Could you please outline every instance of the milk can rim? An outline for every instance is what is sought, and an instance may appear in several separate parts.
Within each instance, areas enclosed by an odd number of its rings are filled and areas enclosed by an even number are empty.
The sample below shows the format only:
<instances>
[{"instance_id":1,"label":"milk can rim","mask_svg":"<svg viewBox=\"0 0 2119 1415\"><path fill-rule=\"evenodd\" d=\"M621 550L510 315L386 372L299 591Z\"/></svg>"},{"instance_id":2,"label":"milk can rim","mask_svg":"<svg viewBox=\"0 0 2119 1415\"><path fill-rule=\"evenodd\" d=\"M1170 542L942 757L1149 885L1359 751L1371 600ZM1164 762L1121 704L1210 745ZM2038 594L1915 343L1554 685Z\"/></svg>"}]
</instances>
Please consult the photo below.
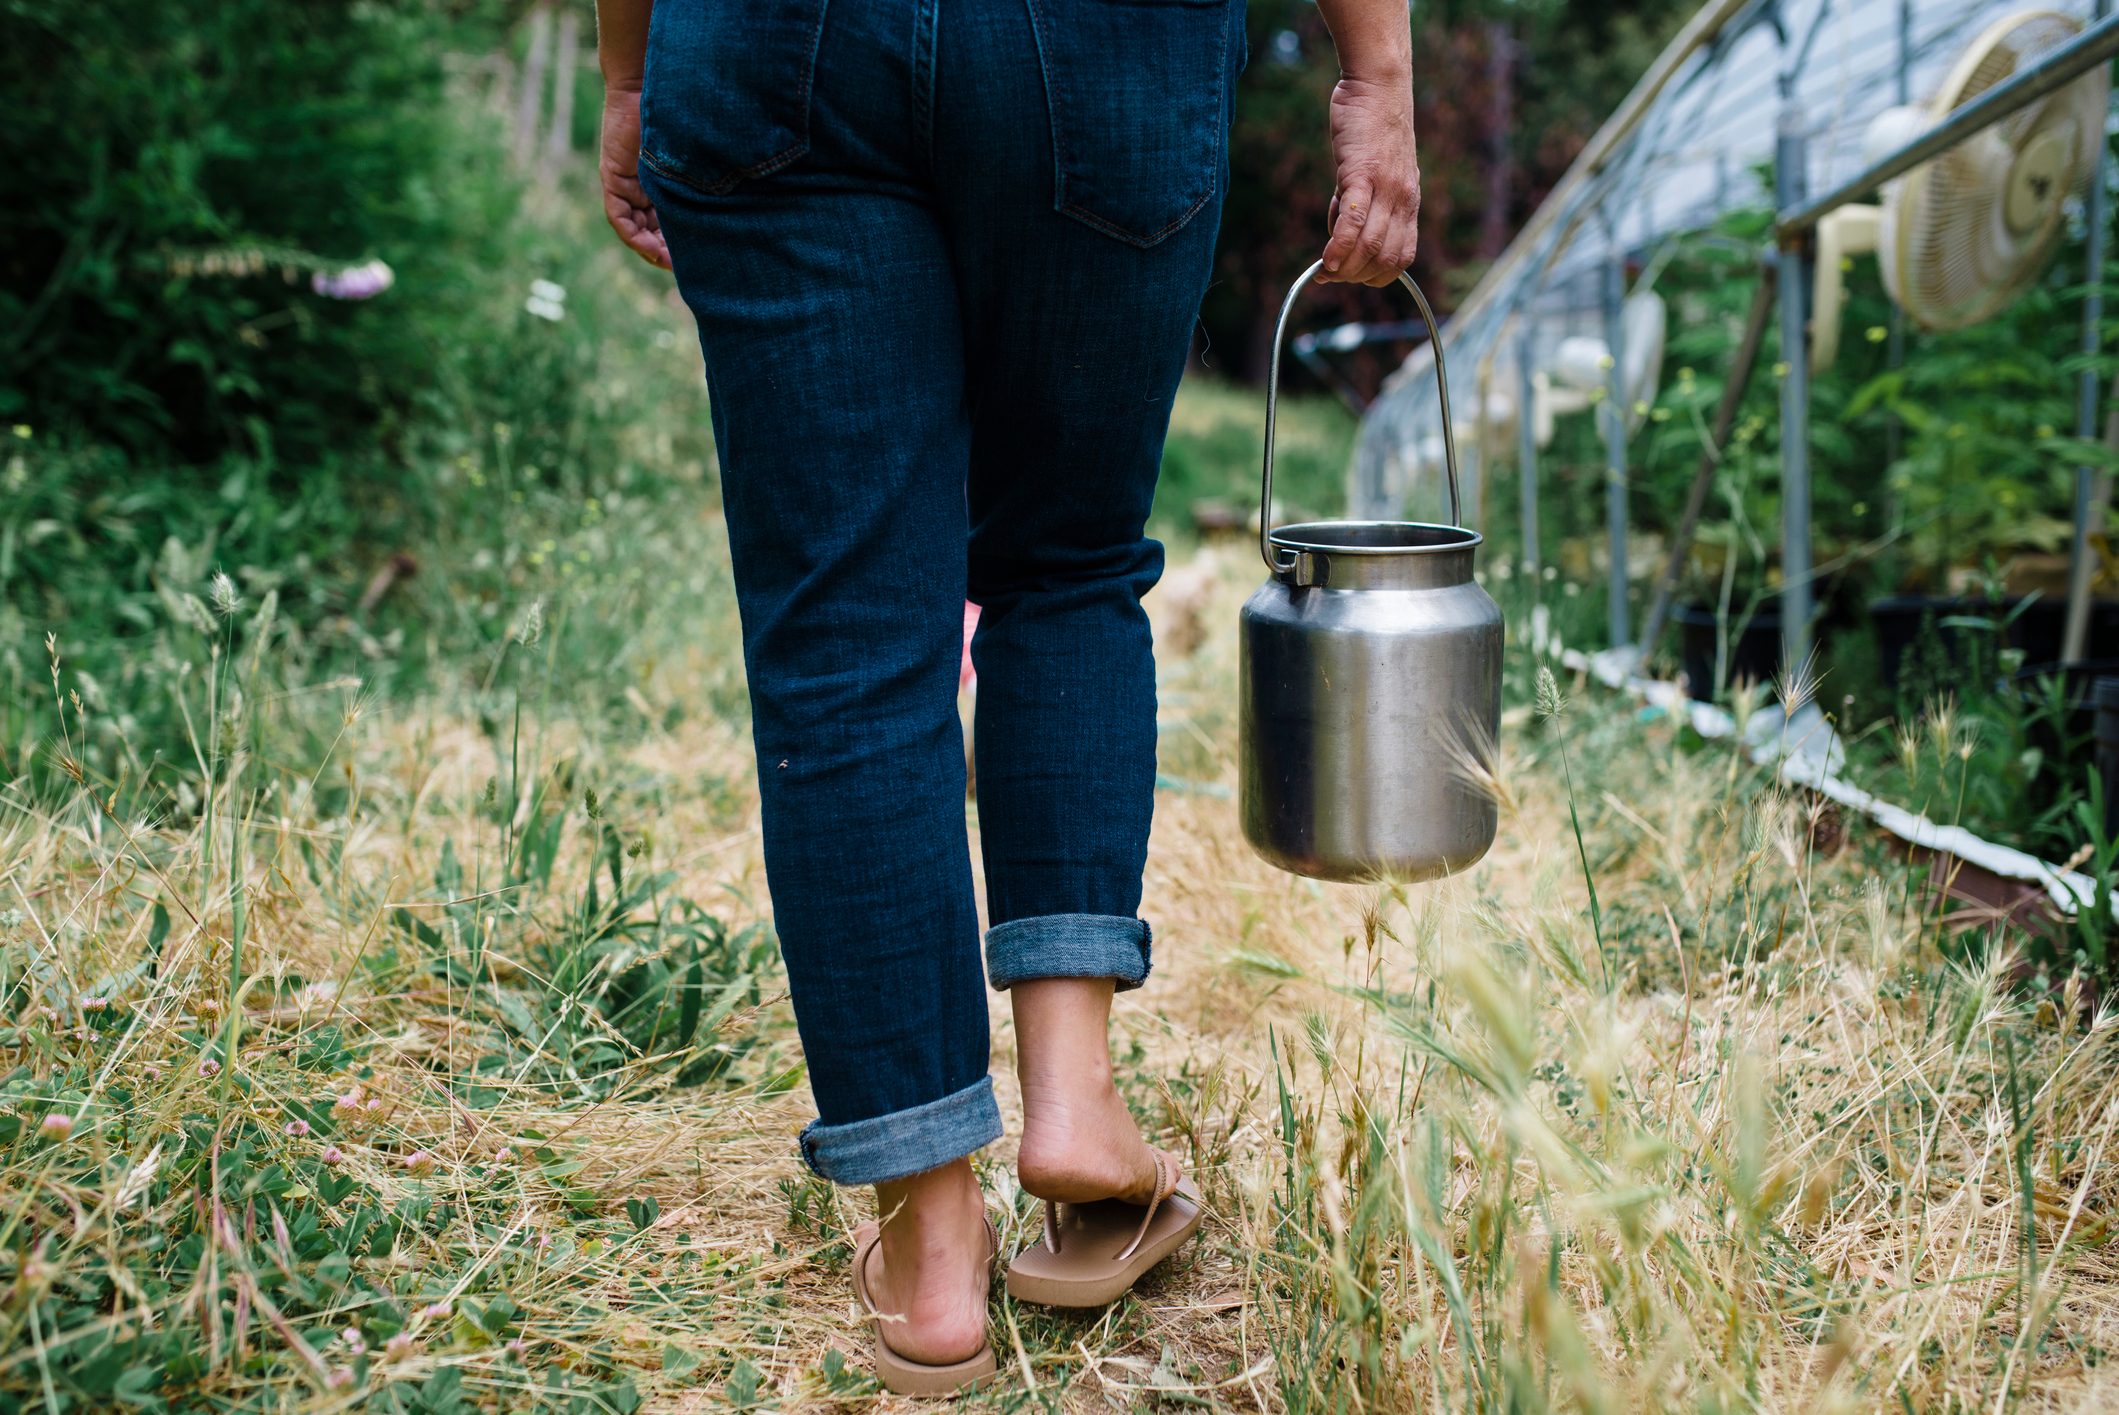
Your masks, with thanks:
<instances>
[{"instance_id":1,"label":"milk can rim","mask_svg":"<svg viewBox=\"0 0 2119 1415\"><path fill-rule=\"evenodd\" d=\"M1388 557L1453 553L1472 549L1483 543L1483 535L1467 528L1434 523L1398 521L1341 519L1290 524L1273 529L1270 539L1277 548L1333 555ZM1430 532L1444 538L1431 545L1359 545L1329 538L1335 532L1378 530Z\"/></svg>"}]
</instances>

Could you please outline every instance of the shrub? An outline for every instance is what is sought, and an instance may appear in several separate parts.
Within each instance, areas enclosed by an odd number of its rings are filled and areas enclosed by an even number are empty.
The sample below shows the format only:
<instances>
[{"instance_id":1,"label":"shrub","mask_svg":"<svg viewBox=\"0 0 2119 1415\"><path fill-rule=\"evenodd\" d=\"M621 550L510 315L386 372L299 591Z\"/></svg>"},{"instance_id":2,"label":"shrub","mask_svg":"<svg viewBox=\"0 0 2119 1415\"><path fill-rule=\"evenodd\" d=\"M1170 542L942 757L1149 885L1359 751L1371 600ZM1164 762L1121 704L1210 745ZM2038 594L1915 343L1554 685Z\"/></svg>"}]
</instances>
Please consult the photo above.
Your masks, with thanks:
<instances>
[{"instance_id":1,"label":"shrub","mask_svg":"<svg viewBox=\"0 0 2119 1415\"><path fill-rule=\"evenodd\" d=\"M642 582L682 556L698 520L665 514L670 497L695 503L710 465L703 394L660 278L631 262L602 229L579 163L565 203L526 201L471 81L500 38L495 0L111 2L77 9L46 0L0 0L0 80L19 109L0 162L0 773L55 782L62 759L96 777L158 771L190 751L209 655L227 627L190 611L218 573L251 608L273 602L271 663L300 666L279 688L351 676L374 688L480 676L530 603L541 600L562 646L556 694L579 686L592 710L638 681L617 670L653 652L628 624ZM395 282L369 299L334 299L315 282L381 260ZM80 708L54 702L45 635L54 634ZM539 278L575 292L539 317L524 302Z\"/></svg>"},{"instance_id":2,"label":"shrub","mask_svg":"<svg viewBox=\"0 0 2119 1415\"><path fill-rule=\"evenodd\" d=\"M466 138L444 104L440 17L415 0L346 5L332 0L114 0L81 7L44 0L0 0L0 85L12 96L8 160L0 163L0 417L116 443L130 451L194 464L242 451L292 471L358 439L387 442L428 386L441 349L471 299L507 194L464 161ZM312 281L379 258L397 274L401 291L372 300L325 298Z\"/></svg>"}]
</instances>

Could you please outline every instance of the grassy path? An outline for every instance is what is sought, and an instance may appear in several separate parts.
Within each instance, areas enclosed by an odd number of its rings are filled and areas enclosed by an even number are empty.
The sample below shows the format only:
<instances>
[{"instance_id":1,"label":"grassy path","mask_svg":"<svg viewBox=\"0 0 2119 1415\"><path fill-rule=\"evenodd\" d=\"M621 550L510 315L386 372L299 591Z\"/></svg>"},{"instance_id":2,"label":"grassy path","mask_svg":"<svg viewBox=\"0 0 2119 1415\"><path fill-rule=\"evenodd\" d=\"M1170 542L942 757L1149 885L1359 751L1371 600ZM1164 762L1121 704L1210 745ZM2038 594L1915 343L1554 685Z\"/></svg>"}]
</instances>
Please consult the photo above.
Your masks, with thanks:
<instances>
[{"instance_id":1,"label":"grassy path","mask_svg":"<svg viewBox=\"0 0 2119 1415\"><path fill-rule=\"evenodd\" d=\"M1157 593L1165 765L1144 912L1157 928L1157 975L1122 1003L1116 1045L1141 1122L1193 1159L1213 1211L1204 1241L1129 1301L1092 1320L994 1306L1010 1382L976 1403L988 1409L2098 1409L2119 1400L2119 1263L2110 1244L2119 1104L2112 1026L2068 994L2007 989L2007 959L1941 929L1907 866L1726 755L1587 693L1571 704L1521 656L1504 746L1503 840L1469 876L1402 894L1294 881L1249 855L1232 810L1234 617L1254 570L1239 548L1211 547ZM155 827L87 790L54 809L13 797L0 820L0 1407L555 1409L889 1408L867 1379L842 1240L863 1202L807 1178L791 1145L808 1103L769 928L742 730L684 702L727 693L726 596L683 606L698 632L633 694L640 720L613 731L539 718L531 673L447 709L392 712L343 689L336 740L295 761L246 731L239 644L203 718L226 726L186 827ZM1002 1144L985 1173L1012 1247L1030 1231ZM995 1008L995 1069L1012 1116L1011 1031ZM538 629L525 624L513 653L534 666Z\"/></svg>"}]
</instances>

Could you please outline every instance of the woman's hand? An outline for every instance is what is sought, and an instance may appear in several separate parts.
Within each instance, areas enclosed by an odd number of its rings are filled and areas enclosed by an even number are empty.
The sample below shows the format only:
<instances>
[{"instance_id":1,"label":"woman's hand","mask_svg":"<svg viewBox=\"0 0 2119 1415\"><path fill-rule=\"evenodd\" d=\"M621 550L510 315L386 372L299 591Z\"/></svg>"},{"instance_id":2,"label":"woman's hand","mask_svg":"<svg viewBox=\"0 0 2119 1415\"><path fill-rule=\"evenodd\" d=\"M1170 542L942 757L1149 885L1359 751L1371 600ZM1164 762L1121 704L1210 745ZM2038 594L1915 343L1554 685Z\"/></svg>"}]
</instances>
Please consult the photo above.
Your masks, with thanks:
<instances>
[{"instance_id":1,"label":"woman's hand","mask_svg":"<svg viewBox=\"0 0 2119 1415\"><path fill-rule=\"evenodd\" d=\"M1330 236L1322 254L1326 269L1321 279L1380 286L1389 284L1413 263L1417 249L1421 191L1415 139L1410 73L1375 81L1344 74L1335 87L1329 106L1329 124L1336 165L1336 184L1330 212Z\"/></svg>"},{"instance_id":2,"label":"woman's hand","mask_svg":"<svg viewBox=\"0 0 2119 1415\"><path fill-rule=\"evenodd\" d=\"M608 221L625 245L651 264L668 271L671 267L667 246L660 229L658 215L640 183L638 173L640 137L640 89L636 87L607 87L602 118L599 167L604 207Z\"/></svg>"}]
</instances>

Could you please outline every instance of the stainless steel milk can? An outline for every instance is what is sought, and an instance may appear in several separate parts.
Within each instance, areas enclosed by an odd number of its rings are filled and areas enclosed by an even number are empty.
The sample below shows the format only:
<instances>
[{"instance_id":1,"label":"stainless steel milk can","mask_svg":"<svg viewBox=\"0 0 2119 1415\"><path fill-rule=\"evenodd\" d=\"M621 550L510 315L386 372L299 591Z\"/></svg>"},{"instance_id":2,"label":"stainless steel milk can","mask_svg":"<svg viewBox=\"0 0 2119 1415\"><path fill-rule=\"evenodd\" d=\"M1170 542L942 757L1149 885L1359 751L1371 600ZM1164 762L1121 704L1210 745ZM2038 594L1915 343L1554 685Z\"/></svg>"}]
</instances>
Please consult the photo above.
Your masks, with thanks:
<instances>
[{"instance_id":1,"label":"stainless steel milk can","mask_svg":"<svg viewBox=\"0 0 2119 1415\"><path fill-rule=\"evenodd\" d=\"M1332 881L1426 880L1462 869L1482 858L1496 834L1497 812L1489 782L1500 711L1503 629L1500 610L1473 578L1479 534L1461 526L1456 456L1441 338L1428 302L1408 276L1400 276L1428 327L1440 396L1452 525L1383 521L1332 521L1272 527L1272 481L1280 349L1294 301L1321 269L1313 263L1283 302L1275 335L1266 417L1259 546L1271 576L1242 610L1240 688L1241 815L1246 838L1268 861L1296 873Z\"/></svg>"}]
</instances>

